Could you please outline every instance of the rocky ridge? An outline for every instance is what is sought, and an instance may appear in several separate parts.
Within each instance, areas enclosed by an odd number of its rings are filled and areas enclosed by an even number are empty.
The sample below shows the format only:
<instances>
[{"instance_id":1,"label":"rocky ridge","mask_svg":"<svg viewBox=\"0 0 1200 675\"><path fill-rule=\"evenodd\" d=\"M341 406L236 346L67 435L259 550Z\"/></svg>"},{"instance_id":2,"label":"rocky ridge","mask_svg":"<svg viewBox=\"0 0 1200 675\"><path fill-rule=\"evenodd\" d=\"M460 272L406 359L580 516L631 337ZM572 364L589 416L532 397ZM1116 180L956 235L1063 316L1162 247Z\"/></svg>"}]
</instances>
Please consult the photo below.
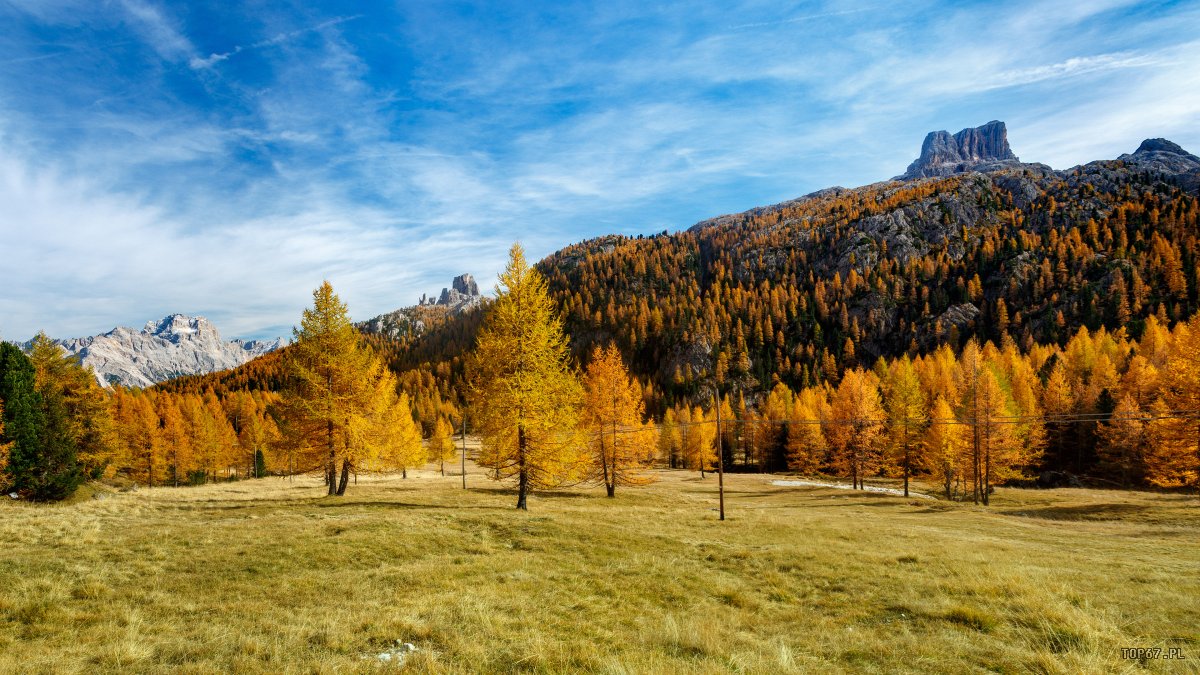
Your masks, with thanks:
<instances>
[{"instance_id":1,"label":"rocky ridge","mask_svg":"<svg viewBox=\"0 0 1200 675\"><path fill-rule=\"evenodd\" d=\"M217 328L204 317L192 317L181 314L173 314L156 321L150 321L140 330L128 327L118 327L101 335L54 341L69 353L78 356L85 367L91 367L100 384L106 386L117 385L133 387L147 387L179 376L208 373L232 368L283 346L283 340L223 340Z\"/></svg>"},{"instance_id":2,"label":"rocky ridge","mask_svg":"<svg viewBox=\"0 0 1200 675\"><path fill-rule=\"evenodd\" d=\"M481 305L484 299L480 294L477 283L471 274L465 273L454 278L450 287L443 288L436 301L432 296L423 294L416 305L402 308L383 314L357 324L361 331L396 338L424 333L433 323L464 313Z\"/></svg>"}]
</instances>

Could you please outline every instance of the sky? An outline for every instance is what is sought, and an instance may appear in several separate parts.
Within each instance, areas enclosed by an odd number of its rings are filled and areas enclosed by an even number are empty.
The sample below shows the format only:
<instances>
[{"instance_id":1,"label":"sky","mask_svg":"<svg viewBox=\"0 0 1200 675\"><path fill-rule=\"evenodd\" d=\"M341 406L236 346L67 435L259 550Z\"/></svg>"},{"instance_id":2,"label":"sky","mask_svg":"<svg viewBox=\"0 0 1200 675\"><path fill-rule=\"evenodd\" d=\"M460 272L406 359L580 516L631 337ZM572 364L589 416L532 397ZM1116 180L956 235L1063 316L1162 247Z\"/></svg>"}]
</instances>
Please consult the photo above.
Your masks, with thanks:
<instances>
[{"instance_id":1,"label":"sky","mask_svg":"<svg viewBox=\"0 0 1200 675\"><path fill-rule=\"evenodd\" d=\"M1064 168L1133 151L1144 138L1165 137L1200 153L1200 2L1054 1L1016 2L606 2L160 2L153 0L0 0L0 338L24 340L40 329L57 338L90 335L179 312L209 317L227 337L287 337L318 284L328 278L357 321L413 303L468 271L490 290L514 240L535 260L573 242L609 233L638 234L683 229L702 219L791 199L830 185L859 186L899 175L917 155L925 133L1006 121L1013 150L1022 159Z\"/></svg>"}]
</instances>

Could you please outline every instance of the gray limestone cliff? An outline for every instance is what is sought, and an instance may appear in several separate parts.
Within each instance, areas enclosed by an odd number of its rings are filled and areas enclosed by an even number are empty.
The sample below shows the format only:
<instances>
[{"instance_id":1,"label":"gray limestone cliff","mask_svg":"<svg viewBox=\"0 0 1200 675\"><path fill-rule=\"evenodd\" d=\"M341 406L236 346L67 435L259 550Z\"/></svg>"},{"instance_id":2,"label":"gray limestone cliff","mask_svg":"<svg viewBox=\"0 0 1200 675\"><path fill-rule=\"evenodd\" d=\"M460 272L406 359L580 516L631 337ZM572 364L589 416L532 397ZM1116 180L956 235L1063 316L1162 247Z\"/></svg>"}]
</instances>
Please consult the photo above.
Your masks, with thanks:
<instances>
[{"instance_id":1,"label":"gray limestone cliff","mask_svg":"<svg viewBox=\"0 0 1200 675\"><path fill-rule=\"evenodd\" d=\"M133 387L147 387L179 376L214 372L239 366L254 358L279 348L283 345L282 339L266 341L223 340L217 328L204 317L191 317L180 314L173 314L157 321L150 321L140 330L128 327L119 327L101 335L55 341L69 353L78 356L85 367L91 367L101 385L119 385Z\"/></svg>"},{"instance_id":2,"label":"gray limestone cliff","mask_svg":"<svg viewBox=\"0 0 1200 675\"><path fill-rule=\"evenodd\" d=\"M986 170L1006 164L1016 164L1020 161L1008 145L1006 125L1001 121L991 121L979 127L964 129L953 135L946 131L935 131L928 134L922 144L920 155L898 179L909 179L934 176L945 176L975 170Z\"/></svg>"}]
</instances>

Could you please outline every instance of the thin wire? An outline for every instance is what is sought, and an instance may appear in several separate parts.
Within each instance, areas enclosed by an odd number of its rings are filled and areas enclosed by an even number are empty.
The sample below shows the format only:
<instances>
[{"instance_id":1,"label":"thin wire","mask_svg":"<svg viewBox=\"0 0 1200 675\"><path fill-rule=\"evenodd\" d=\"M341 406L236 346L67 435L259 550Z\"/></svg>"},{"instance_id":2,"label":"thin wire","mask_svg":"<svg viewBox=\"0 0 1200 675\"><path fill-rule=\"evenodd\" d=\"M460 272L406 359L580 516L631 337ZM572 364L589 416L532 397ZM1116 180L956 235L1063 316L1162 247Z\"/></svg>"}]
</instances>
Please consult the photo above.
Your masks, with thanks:
<instances>
[{"instance_id":1,"label":"thin wire","mask_svg":"<svg viewBox=\"0 0 1200 675\"><path fill-rule=\"evenodd\" d=\"M1130 415L1118 415L1114 413L1083 413L1068 415L1015 415L987 417L980 419L974 417L928 418L923 419L903 418L896 420L896 424L912 424L917 425L928 423L971 426L1018 425L1038 423L1051 424L1083 423L1092 422L1099 423L1119 421L1155 421L1173 419L1192 419L1200 421L1200 410L1178 410L1152 414ZM726 427L739 424L800 425L860 425L864 426L887 425L893 421L886 419L858 418L804 419L736 419L723 421L721 425ZM615 430L607 429L604 433L630 434L660 431L665 427L678 428L689 428L717 424L715 420L675 422L670 425L654 423L633 427L626 426ZM591 432L595 436L600 432Z\"/></svg>"}]
</instances>

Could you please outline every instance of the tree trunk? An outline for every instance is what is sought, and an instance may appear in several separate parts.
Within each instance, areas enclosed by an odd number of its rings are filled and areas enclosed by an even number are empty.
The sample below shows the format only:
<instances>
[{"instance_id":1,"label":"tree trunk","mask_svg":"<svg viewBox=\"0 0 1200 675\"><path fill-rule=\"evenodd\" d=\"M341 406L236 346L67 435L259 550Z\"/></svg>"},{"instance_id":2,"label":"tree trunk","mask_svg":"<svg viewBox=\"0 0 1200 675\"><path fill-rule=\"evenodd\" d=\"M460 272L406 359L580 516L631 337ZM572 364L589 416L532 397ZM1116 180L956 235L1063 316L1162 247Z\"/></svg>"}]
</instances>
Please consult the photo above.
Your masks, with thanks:
<instances>
[{"instance_id":1,"label":"tree trunk","mask_svg":"<svg viewBox=\"0 0 1200 675\"><path fill-rule=\"evenodd\" d=\"M328 459L326 470L326 474L328 486L328 495L332 496L337 493L337 482L336 455L334 447L334 433L332 421L327 421L327 437Z\"/></svg>"},{"instance_id":2,"label":"tree trunk","mask_svg":"<svg viewBox=\"0 0 1200 675\"><path fill-rule=\"evenodd\" d=\"M990 490L990 429L988 429L988 439L984 449L984 467L983 490L983 503L986 507L990 502L990 498L989 494Z\"/></svg>"},{"instance_id":3,"label":"tree trunk","mask_svg":"<svg viewBox=\"0 0 1200 675\"><path fill-rule=\"evenodd\" d=\"M907 432L906 434L906 440L904 450L904 496L909 498L910 457L909 445L907 441Z\"/></svg>"},{"instance_id":4,"label":"tree trunk","mask_svg":"<svg viewBox=\"0 0 1200 675\"><path fill-rule=\"evenodd\" d=\"M348 482L351 469L350 459L346 458L343 461L342 472L340 482L338 486L336 494L340 496L344 495Z\"/></svg>"},{"instance_id":5,"label":"tree trunk","mask_svg":"<svg viewBox=\"0 0 1200 675\"><path fill-rule=\"evenodd\" d=\"M523 426L518 426L518 449L519 477L517 509L522 510L527 510L528 474L526 463L526 438Z\"/></svg>"},{"instance_id":6,"label":"tree trunk","mask_svg":"<svg viewBox=\"0 0 1200 675\"><path fill-rule=\"evenodd\" d=\"M609 498L614 496L610 480L610 470L608 460L608 456L605 447L605 442L603 436L603 432L601 432L599 452L601 461L603 481L606 487Z\"/></svg>"}]
</instances>

